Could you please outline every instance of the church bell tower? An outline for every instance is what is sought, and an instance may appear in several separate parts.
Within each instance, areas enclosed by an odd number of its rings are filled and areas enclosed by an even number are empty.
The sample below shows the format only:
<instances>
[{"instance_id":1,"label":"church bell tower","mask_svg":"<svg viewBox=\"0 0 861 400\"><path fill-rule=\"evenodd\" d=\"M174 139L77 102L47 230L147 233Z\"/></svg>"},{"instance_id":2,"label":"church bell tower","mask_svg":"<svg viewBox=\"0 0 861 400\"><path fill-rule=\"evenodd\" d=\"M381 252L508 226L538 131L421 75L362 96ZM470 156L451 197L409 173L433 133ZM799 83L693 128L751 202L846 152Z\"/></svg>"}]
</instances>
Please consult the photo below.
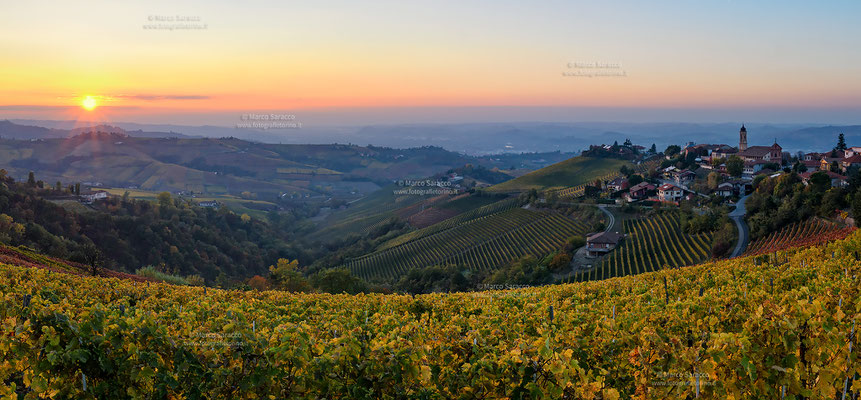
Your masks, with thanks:
<instances>
[{"instance_id":1,"label":"church bell tower","mask_svg":"<svg viewBox=\"0 0 861 400\"><path fill-rule=\"evenodd\" d=\"M743 124L740 130L739 135L739 143L738 150L741 151L745 151L747 148L747 131L744 125L745 124Z\"/></svg>"}]
</instances>

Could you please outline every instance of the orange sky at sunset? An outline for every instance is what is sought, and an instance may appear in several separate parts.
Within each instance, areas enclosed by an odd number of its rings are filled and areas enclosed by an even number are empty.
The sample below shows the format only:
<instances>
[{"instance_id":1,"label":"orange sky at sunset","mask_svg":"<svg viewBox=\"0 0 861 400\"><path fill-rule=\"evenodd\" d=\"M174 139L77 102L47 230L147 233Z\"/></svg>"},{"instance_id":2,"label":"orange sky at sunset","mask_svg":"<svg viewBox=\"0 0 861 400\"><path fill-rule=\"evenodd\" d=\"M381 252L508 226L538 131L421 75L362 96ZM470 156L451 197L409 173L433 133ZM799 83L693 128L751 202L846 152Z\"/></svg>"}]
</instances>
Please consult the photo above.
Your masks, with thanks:
<instances>
[{"instance_id":1,"label":"orange sky at sunset","mask_svg":"<svg viewBox=\"0 0 861 400\"><path fill-rule=\"evenodd\" d=\"M827 23L811 17L811 12L791 5L779 8L711 1L693 5L669 1L646 6L633 2L571 4L555 2L533 7L515 4L392 3L375 11L345 2L319 7L309 4L284 6L262 1L247 6L193 1L177 5L167 2L117 4L97 1L85 9L68 2L13 3L0 19L0 68L0 107L16 116L59 107L77 107L85 95L95 96L103 113L118 109L130 117L138 113L347 108L485 106L687 107L861 107L861 80L856 79L860 55L844 51L860 28L845 16L851 4L823 7L818 13L829 16ZM188 15L199 19L207 28L194 30L162 30L145 28L152 16ZM616 63L625 76L564 76L572 62ZM769 19L759 17L767 8Z\"/></svg>"}]
</instances>

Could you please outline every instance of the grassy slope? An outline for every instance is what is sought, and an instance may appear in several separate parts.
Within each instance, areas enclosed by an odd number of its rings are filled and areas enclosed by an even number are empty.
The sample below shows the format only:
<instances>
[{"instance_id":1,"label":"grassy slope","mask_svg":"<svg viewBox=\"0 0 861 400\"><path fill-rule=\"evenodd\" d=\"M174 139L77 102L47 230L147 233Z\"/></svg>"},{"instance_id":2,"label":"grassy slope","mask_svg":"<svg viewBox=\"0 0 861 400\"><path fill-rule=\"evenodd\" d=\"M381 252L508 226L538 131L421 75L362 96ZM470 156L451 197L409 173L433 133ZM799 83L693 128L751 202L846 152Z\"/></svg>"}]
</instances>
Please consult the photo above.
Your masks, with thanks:
<instances>
[{"instance_id":1,"label":"grassy slope","mask_svg":"<svg viewBox=\"0 0 861 400\"><path fill-rule=\"evenodd\" d=\"M557 189L583 184L593 179L618 171L621 166L625 165L632 166L630 162L624 160L603 158L575 157L568 160L557 163L506 182L493 186L487 190L494 192L520 192L534 189L538 190Z\"/></svg>"}]
</instances>

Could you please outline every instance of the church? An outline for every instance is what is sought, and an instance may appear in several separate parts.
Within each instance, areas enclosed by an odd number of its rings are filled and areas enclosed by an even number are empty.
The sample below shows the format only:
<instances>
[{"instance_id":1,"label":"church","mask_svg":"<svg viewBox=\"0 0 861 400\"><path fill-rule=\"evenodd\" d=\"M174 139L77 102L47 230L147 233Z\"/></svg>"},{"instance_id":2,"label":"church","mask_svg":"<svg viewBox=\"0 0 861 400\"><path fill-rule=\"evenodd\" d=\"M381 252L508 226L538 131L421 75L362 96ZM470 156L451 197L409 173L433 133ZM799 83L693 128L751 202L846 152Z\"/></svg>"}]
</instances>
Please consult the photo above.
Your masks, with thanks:
<instances>
[{"instance_id":1,"label":"church","mask_svg":"<svg viewBox=\"0 0 861 400\"><path fill-rule=\"evenodd\" d=\"M739 143L737 155L746 161L757 161L780 162L782 159L782 148L775 140L774 144L770 146L747 146L747 131L743 123L739 133Z\"/></svg>"},{"instance_id":2,"label":"church","mask_svg":"<svg viewBox=\"0 0 861 400\"><path fill-rule=\"evenodd\" d=\"M713 153L711 157L726 158L736 155L743 159L744 161L754 163L758 162L765 163L775 162L780 163L782 159L782 147L775 141L773 145L769 146L748 146L747 141L747 130L743 123L739 133L739 143L737 148L732 148L728 146L716 149Z\"/></svg>"}]
</instances>

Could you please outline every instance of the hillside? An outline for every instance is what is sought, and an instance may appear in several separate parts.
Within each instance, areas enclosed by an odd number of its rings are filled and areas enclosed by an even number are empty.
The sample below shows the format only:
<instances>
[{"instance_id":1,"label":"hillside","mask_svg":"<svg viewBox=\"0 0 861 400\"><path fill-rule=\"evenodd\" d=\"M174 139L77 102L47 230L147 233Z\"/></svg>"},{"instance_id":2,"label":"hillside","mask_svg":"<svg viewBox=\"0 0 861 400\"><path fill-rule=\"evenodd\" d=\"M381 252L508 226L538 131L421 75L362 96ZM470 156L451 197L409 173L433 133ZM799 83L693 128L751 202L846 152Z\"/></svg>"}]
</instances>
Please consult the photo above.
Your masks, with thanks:
<instances>
[{"instance_id":1,"label":"hillside","mask_svg":"<svg viewBox=\"0 0 861 400\"><path fill-rule=\"evenodd\" d=\"M747 247L744 253L745 256L759 255L782 250L789 248L815 245L825 242L837 239L841 239L845 237L856 229L853 227L848 227L818 218L812 218L803 222L792 224L780 230L760 239L756 240Z\"/></svg>"},{"instance_id":2,"label":"hillside","mask_svg":"<svg viewBox=\"0 0 861 400\"><path fill-rule=\"evenodd\" d=\"M102 200L90 205L81 204L78 200L51 200L69 194L53 189L43 189L14 181L0 172L0 242L31 247L47 255L84 263L92 252L101 255L100 263L107 269L131 272L146 266L165 267L175 274L184 276L199 275L212 284L222 274L225 278L244 279L264 272L280 258L302 259L302 250L296 247L292 233L264 221L236 214L225 208L218 209L202 208L190 202L170 196L159 198L158 202L144 201L116 197Z\"/></svg>"},{"instance_id":3,"label":"hillside","mask_svg":"<svg viewBox=\"0 0 861 400\"><path fill-rule=\"evenodd\" d=\"M572 281L598 280L659 270L665 268L674 268L705 262L711 257L712 233L705 233L693 235L686 234L682 229L679 214L671 212L644 218L624 219L622 231L626 236L622 244L608 255L597 261L597 265L587 270L577 272L568 279Z\"/></svg>"},{"instance_id":4,"label":"hillside","mask_svg":"<svg viewBox=\"0 0 861 400\"><path fill-rule=\"evenodd\" d=\"M551 190L580 185L608 175L618 173L620 167L625 166L634 167L629 161L611 158L593 158L580 156L572 158L552 165L497 185L492 186L488 191L495 192L520 192L532 190Z\"/></svg>"},{"instance_id":5,"label":"hillside","mask_svg":"<svg viewBox=\"0 0 861 400\"><path fill-rule=\"evenodd\" d=\"M861 307L859 288L861 232L832 244L775 253L762 262L742 258L595 282L498 291L410 296L301 294L229 291L78 276L0 263L3 368L0 395L43 396L81 399L130 397L237 398L420 398L424 399L526 397L600 399L732 398L737 399L791 398L830 399L857 395L861 384L854 379L861 370L854 331Z\"/></svg>"},{"instance_id":6,"label":"hillside","mask_svg":"<svg viewBox=\"0 0 861 400\"><path fill-rule=\"evenodd\" d=\"M349 261L345 264L355 275L371 281L383 279L396 280L411 270L436 265L456 265L473 272L490 272L510 262L527 255L541 257L558 249L573 236L585 234L591 227L581 215L568 216L550 211L534 211L517 208L509 201L486 206L468 219L441 223L410 235L408 239L396 239L382 246L382 250Z\"/></svg>"}]
</instances>

